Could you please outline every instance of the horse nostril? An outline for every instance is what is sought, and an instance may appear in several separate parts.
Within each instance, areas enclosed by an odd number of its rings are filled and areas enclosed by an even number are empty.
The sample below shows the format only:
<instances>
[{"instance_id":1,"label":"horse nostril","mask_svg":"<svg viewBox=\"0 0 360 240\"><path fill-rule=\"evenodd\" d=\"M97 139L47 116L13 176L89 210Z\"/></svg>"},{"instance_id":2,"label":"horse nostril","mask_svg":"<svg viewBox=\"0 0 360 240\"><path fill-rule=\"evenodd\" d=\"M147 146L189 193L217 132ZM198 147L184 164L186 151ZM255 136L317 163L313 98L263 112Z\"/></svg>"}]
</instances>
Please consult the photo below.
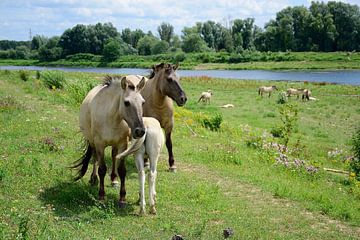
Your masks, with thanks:
<instances>
[{"instance_id":1,"label":"horse nostril","mask_svg":"<svg viewBox=\"0 0 360 240\"><path fill-rule=\"evenodd\" d=\"M142 137L144 135L145 131L145 129L143 128L136 128L135 131L135 137Z\"/></svg>"},{"instance_id":2,"label":"horse nostril","mask_svg":"<svg viewBox=\"0 0 360 240\"><path fill-rule=\"evenodd\" d=\"M186 96L182 96L181 99L181 100L184 104L185 102L186 104L187 98Z\"/></svg>"}]
</instances>

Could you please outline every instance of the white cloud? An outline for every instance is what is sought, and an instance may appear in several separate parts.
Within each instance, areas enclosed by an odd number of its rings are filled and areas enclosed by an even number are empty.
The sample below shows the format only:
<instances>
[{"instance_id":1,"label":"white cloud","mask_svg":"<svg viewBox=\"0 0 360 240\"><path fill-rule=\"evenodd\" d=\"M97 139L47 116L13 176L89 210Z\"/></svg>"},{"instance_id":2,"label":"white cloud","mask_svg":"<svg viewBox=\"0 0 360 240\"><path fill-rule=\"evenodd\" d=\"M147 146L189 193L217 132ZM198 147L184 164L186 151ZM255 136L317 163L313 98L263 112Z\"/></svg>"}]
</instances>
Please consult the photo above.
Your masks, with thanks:
<instances>
[{"instance_id":1,"label":"white cloud","mask_svg":"<svg viewBox=\"0 0 360 240\"><path fill-rule=\"evenodd\" d=\"M243 19L250 17L255 18L255 24L263 27L266 22L275 17L275 13L288 6L303 5L309 6L308 0L274 0L270 1L266 0L201 0L197 1L191 0L160 0L156 1L140 0L105 0L101 1L95 0L38 0L34 1L26 0L0 0L0 23L8 22L12 26L3 26L0 30L0 35L5 36L9 39L14 39L21 40L28 39L28 30L30 27L35 34L45 34L49 36L60 35L65 29L73 26L79 23L86 24L94 24L98 22L112 22L120 31L124 28L129 27L132 29L138 28L145 31L152 30L155 34L157 27L162 22L168 22L174 26L176 33L180 34L184 26L192 26L197 22L203 22L209 20L217 22L222 22L239 18ZM353 3L360 0L343 0L346 2ZM17 32L12 30L17 28Z\"/></svg>"}]
</instances>

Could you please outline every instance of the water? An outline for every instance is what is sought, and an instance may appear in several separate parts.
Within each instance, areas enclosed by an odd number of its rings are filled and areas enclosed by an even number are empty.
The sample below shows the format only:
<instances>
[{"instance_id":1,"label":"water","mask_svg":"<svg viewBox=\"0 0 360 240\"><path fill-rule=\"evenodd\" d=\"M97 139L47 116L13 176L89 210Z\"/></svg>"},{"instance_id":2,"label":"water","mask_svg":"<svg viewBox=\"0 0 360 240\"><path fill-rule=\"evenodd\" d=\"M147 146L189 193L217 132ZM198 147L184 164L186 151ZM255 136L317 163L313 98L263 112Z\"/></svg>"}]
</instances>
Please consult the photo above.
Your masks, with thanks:
<instances>
[{"instance_id":1,"label":"water","mask_svg":"<svg viewBox=\"0 0 360 240\"><path fill-rule=\"evenodd\" d=\"M178 70L178 74L181 76L206 76L215 78L238 79L267 80L303 81L316 82L324 82L360 86L360 70L345 70L323 71L295 71L291 70L283 71L253 70ZM128 74L149 75L149 69L127 68L80 68L58 67L21 66L0 66L0 70L17 70L21 69L32 70L60 70L70 72L93 72L98 73L121 74Z\"/></svg>"}]
</instances>

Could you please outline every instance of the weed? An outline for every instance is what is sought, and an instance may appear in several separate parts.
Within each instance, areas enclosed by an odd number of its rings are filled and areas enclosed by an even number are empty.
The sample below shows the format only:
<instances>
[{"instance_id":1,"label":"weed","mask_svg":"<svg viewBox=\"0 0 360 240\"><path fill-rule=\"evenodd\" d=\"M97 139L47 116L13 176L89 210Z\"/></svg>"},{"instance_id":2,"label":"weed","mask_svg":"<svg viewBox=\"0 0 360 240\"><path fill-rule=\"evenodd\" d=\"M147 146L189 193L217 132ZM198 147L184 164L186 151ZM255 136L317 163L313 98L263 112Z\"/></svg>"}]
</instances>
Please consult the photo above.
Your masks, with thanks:
<instances>
[{"instance_id":1,"label":"weed","mask_svg":"<svg viewBox=\"0 0 360 240\"><path fill-rule=\"evenodd\" d=\"M355 173L356 177L356 179L360 181L360 128L358 128L353 135L351 145L352 143L352 147L351 149L354 155L354 157L350 162L350 167L351 171Z\"/></svg>"},{"instance_id":2,"label":"weed","mask_svg":"<svg viewBox=\"0 0 360 240\"><path fill-rule=\"evenodd\" d=\"M27 216L21 216L19 225L17 239L24 239L24 240L28 239L28 229L29 231L28 227L29 217Z\"/></svg>"},{"instance_id":3,"label":"weed","mask_svg":"<svg viewBox=\"0 0 360 240\"><path fill-rule=\"evenodd\" d=\"M278 95L277 102L279 104L285 104L288 100L286 93L287 92L282 91L281 92L280 91Z\"/></svg>"},{"instance_id":4,"label":"weed","mask_svg":"<svg viewBox=\"0 0 360 240\"><path fill-rule=\"evenodd\" d=\"M56 89L62 89L64 85L65 81L65 76L63 72L61 71L43 71L41 75L41 77L42 81L47 88L55 90Z\"/></svg>"},{"instance_id":5,"label":"weed","mask_svg":"<svg viewBox=\"0 0 360 240\"><path fill-rule=\"evenodd\" d=\"M4 96L0 96L0 112L2 111L6 111L16 109L22 108L22 105L16 100L14 96L8 95Z\"/></svg>"},{"instance_id":6,"label":"weed","mask_svg":"<svg viewBox=\"0 0 360 240\"><path fill-rule=\"evenodd\" d=\"M21 80L26 81L30 80L29 79L30 74L29 71L23 70L19 70L19 75Z\"/></svg>"},{"instance_id":7,"label":"weed","mask_svg":"<svg viewBox=\"0 0 360 240\"><path fill-rule=\"evenodd\" d=\"M216 115L210 118L205 117L205 118L201 120L201 122L202 126L211 130L212 131L218 131L220 129L221 125L223 119L221 114L216 114Z\"/></svg>"},{"instance_id":8,"label":"weed","mask_svg":"<svg viewBox=\"0 0 360 240\"><path fill-rule=\"evenodd\" d=\"M36 72L36 79L40 79L41 77L41 73L38 69Z\"/></svg>"},{"instance_id":9,"label":"weed","mask_svg":"<svg viewBox=\"0 0 360 240\"><path fill-rule=\"evenodd\" d=\"M79 106L87 94L91 89L97 85L97 83L93 81L77 81L70 83L66 84L65 88L68 95L65 97L67 101L75 105L75 106Z\"/></svg>"},{"instance_id":10,"label":"weed","mask_svg":"<svg viewBox=\"0 0 360 240\"><path fill-rule=\"evenodd\" d=\"M287 148L290 138L290 137L295 129L297 123L298 117L298 109L295 105L289 104L287 104L279 108L280 118L282 124L276 128L274 128L278 130L274 131L278 136L283 139L284 144Z\"/></svg>"}]
</instances>

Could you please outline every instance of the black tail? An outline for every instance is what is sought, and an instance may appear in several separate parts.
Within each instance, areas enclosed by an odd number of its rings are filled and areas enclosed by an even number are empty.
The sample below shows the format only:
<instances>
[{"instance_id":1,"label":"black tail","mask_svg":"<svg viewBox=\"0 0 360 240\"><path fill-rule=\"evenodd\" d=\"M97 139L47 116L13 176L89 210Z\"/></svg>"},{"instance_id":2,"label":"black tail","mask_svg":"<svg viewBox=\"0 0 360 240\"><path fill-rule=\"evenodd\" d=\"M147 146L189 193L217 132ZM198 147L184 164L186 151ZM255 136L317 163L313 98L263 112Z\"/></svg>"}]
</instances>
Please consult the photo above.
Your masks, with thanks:
<instances>
[{"instance_id":1,"label":"black tail","mask_svg":"<svg viewBox=\"0 0 360 240\"><path fill-rule=\"evenodd\" d=\"M88 168L89 163L91 159L93 153L93 149L87 141L87 148L83 155L76 161L75 161L73 166L70 167L78 170L78 174L77 175L74 179L74 181L76 181L83 177L85 174Z\"/></svg>"}]
</instances>

